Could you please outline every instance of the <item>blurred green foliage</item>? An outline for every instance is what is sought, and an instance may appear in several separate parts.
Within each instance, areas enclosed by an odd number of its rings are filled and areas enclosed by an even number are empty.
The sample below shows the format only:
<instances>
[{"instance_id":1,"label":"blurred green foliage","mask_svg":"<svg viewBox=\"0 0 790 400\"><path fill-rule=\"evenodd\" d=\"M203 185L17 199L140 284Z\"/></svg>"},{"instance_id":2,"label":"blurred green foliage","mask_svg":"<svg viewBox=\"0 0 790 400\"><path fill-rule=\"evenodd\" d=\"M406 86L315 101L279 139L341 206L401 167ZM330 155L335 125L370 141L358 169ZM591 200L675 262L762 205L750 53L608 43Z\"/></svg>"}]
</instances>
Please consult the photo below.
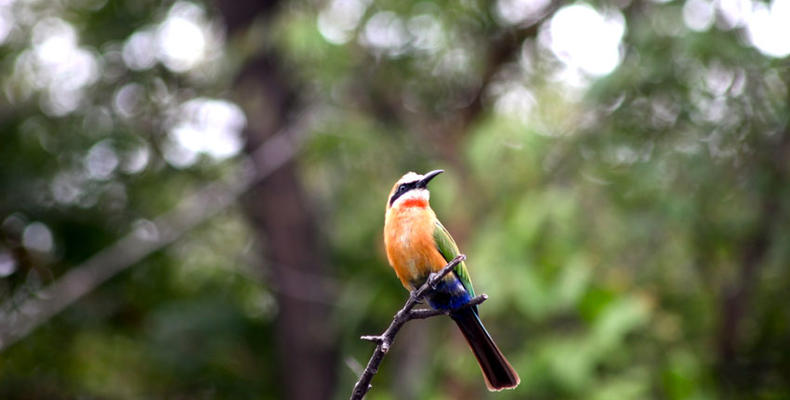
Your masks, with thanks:
<instances>
[{"instance_id":1,"label":"blurred green foliage","mask_svg":"<svg viewBox=\"0 0 790 400\"><path fill-rule=\"evenodd\" d=\"M788 59L761 54L745 21L732 21L727 1L595 1L591 6L623 27L617 68L605 75L573 70L551 46L551 21L564 3L494 2L297 1L280 4L274 16L227 35L216 3L78 0L47 1L0 1L1 21L11 27L0 45L0 297L4 319L15 313L22 302L128 232L141 229L207 183L241 174L247 158L238 146L223 154L214 150L241 140L242 129L229 122L208 122L206 132L179 131L191 99L225 99L202 110L232 115L236 103L249 114L260 110L232 87L235 75L260 51L276 53L315 119L295 160L328 254L326 280L333 286L331 346L337 351L335 398L346 398L372 349L357 337L382 331L407 296L385 261L381 234L386 196L392 183L407 170L447 169L432 185L432 205L465 252L476 289L491 296L480 308L483 321L523 379L517 390L488 394L472 356L448 319L412 322L403 330L375 379L371 399L639 399L790 398L790 312L784 304L790 285L790 104ZM300 372L280 370L275 334L278 303L266 267L266 246L257 241L245 210L233 205L164 249L118 275L1 352L0 397L7 399L100 398L283 398L278 376ZM184 38L185 54L169 47L162 31L175 19ZM215 134L232 124L230 136L201 146L178 135ZM706 23L695 11L702 2L713 10ZM743 15L767 5L745 0ZM517 12L537 7L518 21Z\"/></svg>"}]
</instances>

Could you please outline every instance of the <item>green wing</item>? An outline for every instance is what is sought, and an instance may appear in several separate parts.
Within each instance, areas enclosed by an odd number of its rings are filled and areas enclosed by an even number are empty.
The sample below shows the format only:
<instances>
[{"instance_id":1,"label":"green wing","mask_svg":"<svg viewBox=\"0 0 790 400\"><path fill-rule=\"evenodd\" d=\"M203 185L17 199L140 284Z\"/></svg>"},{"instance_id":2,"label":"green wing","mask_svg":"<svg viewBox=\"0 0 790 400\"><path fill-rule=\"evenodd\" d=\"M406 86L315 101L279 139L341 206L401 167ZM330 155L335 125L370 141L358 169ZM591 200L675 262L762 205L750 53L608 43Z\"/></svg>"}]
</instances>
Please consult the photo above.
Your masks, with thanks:
<instances>
[{"instance_id":1,"label":"green wing","mask_svg":"<svg viewBox=\"0 0 790 400\"><path fill-rule=\"evenodd\" d=\"M459 254L458 248L455 242L449 233L439 220L435 218L435 225L433 235L434 240L438 250L445 260L449 262ZM455 271L457 276L471 296L474 297L475 293L465 262L461 262L456 266Z\"/></svg>"}]
</instances>

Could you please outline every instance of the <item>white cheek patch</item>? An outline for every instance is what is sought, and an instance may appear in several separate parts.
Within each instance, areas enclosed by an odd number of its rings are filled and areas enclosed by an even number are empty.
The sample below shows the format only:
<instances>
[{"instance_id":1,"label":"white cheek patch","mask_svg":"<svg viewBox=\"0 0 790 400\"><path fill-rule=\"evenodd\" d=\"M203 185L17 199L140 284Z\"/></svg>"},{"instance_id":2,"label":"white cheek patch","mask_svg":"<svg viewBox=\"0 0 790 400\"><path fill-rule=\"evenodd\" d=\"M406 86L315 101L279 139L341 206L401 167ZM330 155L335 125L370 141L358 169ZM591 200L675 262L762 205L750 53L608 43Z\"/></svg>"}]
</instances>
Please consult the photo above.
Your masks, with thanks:
<instances>
[{"instance_id":1,"label":"white cheek patch","mask_svg":"<svg viewBox=\"0 0 790 400\"><path fill-rule=\"evenodd\" d=\"M410 200L421 200L428 201L430 196L430 192L426 189L414 189L410 191L397 198L392 207L394 208L399 206L403 202Z\"/></svg>"}]
</instances>

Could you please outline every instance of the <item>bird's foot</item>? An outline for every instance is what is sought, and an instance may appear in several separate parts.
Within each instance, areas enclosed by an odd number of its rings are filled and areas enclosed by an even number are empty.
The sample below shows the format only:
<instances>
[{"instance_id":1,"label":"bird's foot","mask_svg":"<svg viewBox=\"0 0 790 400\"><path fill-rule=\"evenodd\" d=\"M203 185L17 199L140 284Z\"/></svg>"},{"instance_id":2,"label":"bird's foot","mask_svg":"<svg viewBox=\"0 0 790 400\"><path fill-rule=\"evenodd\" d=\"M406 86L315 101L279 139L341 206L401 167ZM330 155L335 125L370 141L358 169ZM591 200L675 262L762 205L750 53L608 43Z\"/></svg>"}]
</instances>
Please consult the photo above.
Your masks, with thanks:
<instances>
[{"instance_id":1,"label":"bird's foot","mask_svg":"<svg viewBox=\"0 0 790 400\"><path fill-rule=\"evenodd\" d=\"M428 282L431 289L436 290L439 281L438 276L441 275L435 272L431 272L428 277Z\"/></svg>"}]
</instances>

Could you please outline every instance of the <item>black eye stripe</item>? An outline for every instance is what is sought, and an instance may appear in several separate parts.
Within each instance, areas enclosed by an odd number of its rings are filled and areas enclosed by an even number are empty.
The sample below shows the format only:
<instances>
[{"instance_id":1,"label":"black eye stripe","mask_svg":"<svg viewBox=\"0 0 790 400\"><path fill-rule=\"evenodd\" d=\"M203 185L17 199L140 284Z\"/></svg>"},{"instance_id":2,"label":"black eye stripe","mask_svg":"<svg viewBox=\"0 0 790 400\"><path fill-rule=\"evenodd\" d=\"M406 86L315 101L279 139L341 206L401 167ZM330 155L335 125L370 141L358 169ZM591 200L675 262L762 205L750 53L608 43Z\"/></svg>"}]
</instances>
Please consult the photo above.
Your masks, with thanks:
<instances>
[{"instance_id":1,"label":"black eye stripe","mask_svg":"<svg viewBox=\"0 0 790 400\"><path fill-rule=\"evenodd\" d=\"M391 206L397 198L398 198L412 189L416 188L419 181L412 181L414 182L405 183L401 184L390 199L389 204Z\"/></svg>"}]
</instances>

